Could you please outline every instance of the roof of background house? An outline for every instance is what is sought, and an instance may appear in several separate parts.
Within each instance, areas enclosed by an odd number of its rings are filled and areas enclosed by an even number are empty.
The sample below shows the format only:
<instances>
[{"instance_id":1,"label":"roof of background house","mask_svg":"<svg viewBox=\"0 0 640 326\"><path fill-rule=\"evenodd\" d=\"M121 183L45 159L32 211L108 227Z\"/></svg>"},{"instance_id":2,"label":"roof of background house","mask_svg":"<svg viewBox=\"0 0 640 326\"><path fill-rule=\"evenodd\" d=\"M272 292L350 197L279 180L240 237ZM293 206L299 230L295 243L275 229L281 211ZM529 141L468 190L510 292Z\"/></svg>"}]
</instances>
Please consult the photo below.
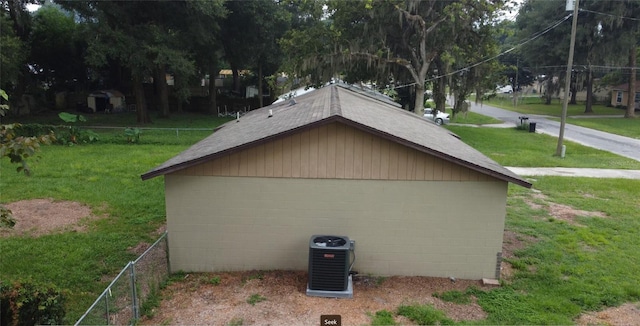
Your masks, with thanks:
<instances>
[{"instance_id":1,"label":"roof of background house","mask_svg":"<svg viewBox=\"0 0 640 326\"><path fill-rule=\"evenodd\" d=\"M616 91L628 91L629 87L629 84L627 83L619 85L618 85L611 88L611 90ZM640 92L640 82L636 82L635 89L636 87L636 92Z\"/></svg>"},{"instance_id":2,"label":"roof of background house","mask_svg":"<svg viewBox=\"0 0 640 326\"><path fill-rule=\"evenodd\" d=\"M446 129L436 125L413 113L401 109L382 100L335 85L329 85L294 99L251 111L236 120L228 122L220 127L211 135L179 154L141 176L144 180L176 171L283 137L323 125L336 122L345 124L386 139L499 179L526 187L531 187L530 183L463 142ZM269 118L270 110L273 114Z\"/></svg>"}]
</instances>

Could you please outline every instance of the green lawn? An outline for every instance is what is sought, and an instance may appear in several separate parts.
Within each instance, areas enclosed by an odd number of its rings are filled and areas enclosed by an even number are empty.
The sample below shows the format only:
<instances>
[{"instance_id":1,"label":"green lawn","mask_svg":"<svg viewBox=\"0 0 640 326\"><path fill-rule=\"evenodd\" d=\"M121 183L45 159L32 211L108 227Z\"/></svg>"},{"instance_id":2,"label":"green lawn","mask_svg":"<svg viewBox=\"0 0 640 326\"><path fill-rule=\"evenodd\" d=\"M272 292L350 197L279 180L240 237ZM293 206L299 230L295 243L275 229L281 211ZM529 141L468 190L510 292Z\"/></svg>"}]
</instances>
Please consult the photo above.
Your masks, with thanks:
<instances>
[{"instance_id":1,"label":"green lawn","mask_svg":"<svg viewBox=\"0 0 640 326\"><path fill-rule=\"evenodd\" d=\"M507 110L528 114L535 114L561 117L562 109L562 101L559 99L553 99L551 105L546 105L540 97L527 97L520 99L515 107L511 98L503 96L499 96L489 100L485 100L484 103ZM593 106L592 108L594 112L590 114L584 114L585 107L584 103L579 103L575 105L569 105L567 108L567 116L583 116L606 115L623 115L624 111L623 110L599 104Z\"/></svg>"},{"instance_id":2,"label":"green lawn","mask_svg":"<svg viewBox=\"0 0 640 326\"><path fill-rule=\"evenodd\" d=\"M637 139L640 139L640 118L631 119L617 118L573 118L569 117L566 121L567 123L593 129L620 135ZM640 117L640 112L636 112L637 116Z\"/></svg>"},{"instance_id":3,"label":"green lawn","mask_svg":"<svg viewBox=\"0 0 640 326\"><path fill-rule=\"evenodd\" d=\"M41 198L78 201L89 205L95 214L107 217L88 223L88 231L45 235L38 238L22 237L0 238L0 278L6 280L28 277L39 281L52 282L69 292L66 324L74 323L104 289L113 276L134 256L126 250L141 242L150 242L158 236L153 232L165 222L164 190L162 177L141 182L140 175L183 150L206 134L176 135L173 130L144 132L138 144L127 144L118 130L101 131L101 140L97 143L69 146L43 146L39 159L30 161L33 175L28 177L15 172L16 166L0 160L0 175L1 203L7 203L22 199ZM515 258L509 259L516 271L513 280L492 291L474 293L479 303L490 315L484 324L568 324L581 312L640 299L640 262L637 258L637 249L640 245L640 221L637 217L640 180L605 180L580 178L541 177L531 180L536 191L510 185L507 212L507 228L517 233L529 244L516 252ZM568 142L566 159L553 158L555 139L547 136L509 129L478 128L447 126L465 141L504 165L525 166L571 166L640 169L640 163ZM550 216L543 206L551 202L567 205L584 210L602 212L606 217L576 216L572 222ZM213 117L187 115L183 121L181 116L166 121L165 128L207 126L213 127L224 121ZM450 205L464 198L452 198ZM540 204L542 208L530 205L531 201Z\"/></svg>"},{"instance_id":4,"label":"green lawn","mask_svg":"<svg viewBox=\"0 0 640 326\"><path fill-rule=\"evenodd\" d=\"M467 115L461 114L456 114L455 117L451 113L451 109L446 111L451 114L451 123L464 124L480 125L491 124L499 124L503 122L497 119L486 116L472 112L467 112Z\"/></svg>"},{"instance_id":5,"label":"green lawn","mask_svg":"<svg viewBox=\"0 0 640 326\"><path fill-rule=\"evenodd\" d=\"M640 119L626 119L622 117L625 113L622 109L598 105L593 106L593 113L587 114L584 113L584 103L580 103L576 105L569 105L567 109L567 123L633 138L640 139ZM489 105L525 114L531 114L546 115L557 118L555 120L560 120L562 109L562 103L559 99L554 99L551 105L545 105L539 97L528 97L519 102L515 107L511 99L501 95L495 98L484 102ZM640 117L640 111L635 114Z\"/></svg>"},{"instance_id":6,"label":"green lawn","mask_svg":"<svg viewBox=\"0 0 640 326\"><path fill-rule=\"evenodd\" d=\"M640 162L604 151L584 146L571 142L565 141L566 149L566 157L562 158L554 156L557 144L557 138L545 134L532 133L514 128L478 128L463 126L450 126L445 127L458 135L464 142L479 150L502 165L507 166L530 167L571 167L596 168L640 169Z\"/></svg>"}]
</instances>

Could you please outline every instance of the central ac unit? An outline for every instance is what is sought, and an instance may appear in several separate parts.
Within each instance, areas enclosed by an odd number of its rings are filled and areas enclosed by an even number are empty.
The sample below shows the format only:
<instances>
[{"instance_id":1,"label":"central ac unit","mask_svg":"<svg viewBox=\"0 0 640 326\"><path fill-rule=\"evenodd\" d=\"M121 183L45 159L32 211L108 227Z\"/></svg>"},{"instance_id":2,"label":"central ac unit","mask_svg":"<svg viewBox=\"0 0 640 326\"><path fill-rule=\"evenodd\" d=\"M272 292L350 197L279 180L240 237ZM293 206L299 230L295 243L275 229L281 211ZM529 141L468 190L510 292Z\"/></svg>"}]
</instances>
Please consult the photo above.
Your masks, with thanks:
<instances>
[{"instance_id":1,"label":"central ac unit","mask_svg":"<svg viewBox=\"0 0 640 326\"><path fill-rule=\"evenodd\" d=\"M307 294L313 296L336 297L352 297L352 284L350 274L350 256L354 242L347 237L343 236L321 235L315 235L311 237L309 245L309 257L308 280Z\"/></svg>"}]
</instances>

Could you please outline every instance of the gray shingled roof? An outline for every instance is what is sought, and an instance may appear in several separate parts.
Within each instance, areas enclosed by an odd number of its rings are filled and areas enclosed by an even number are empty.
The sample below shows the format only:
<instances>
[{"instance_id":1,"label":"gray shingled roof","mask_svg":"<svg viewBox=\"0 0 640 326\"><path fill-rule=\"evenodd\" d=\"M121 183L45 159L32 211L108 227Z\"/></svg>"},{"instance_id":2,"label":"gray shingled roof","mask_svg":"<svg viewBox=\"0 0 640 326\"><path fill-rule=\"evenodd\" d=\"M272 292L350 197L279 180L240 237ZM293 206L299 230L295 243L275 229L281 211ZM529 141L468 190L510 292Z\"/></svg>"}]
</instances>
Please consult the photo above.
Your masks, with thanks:
<instances>
[{"instance_id":1,"label":"gray shingled roof","mask_svg":"<svg viewBox=\"0 0 640 326\"><path fill-rule=\"evenodd\" d=\"M180 170L206 161L261 144L327 123L340 122L404 145L497 178L529 188L531 184L463 142L445 129L399 107L355 91L336 85L330 85L295 98L295 101L287 101L254 110L240 117L239 121L233 120L223 125L214 133L168 161L142 175L143 180ZM269 118L269 112L274 113Z\"/></svg>"}]
</instances>

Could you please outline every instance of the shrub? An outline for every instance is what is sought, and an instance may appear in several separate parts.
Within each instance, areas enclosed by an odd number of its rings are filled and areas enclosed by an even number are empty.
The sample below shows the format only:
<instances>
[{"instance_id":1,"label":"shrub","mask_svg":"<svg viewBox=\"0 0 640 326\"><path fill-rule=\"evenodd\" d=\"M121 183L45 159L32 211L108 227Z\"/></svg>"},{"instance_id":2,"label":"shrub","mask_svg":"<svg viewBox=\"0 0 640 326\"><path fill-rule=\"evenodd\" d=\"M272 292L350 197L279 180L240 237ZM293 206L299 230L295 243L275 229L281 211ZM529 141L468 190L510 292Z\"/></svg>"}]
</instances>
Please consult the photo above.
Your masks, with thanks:
<instances>
[{"instance_id":1,"label":"shrub","mask_svg":"<svg viewBox=\"0 0 640 326\"><path fill-rule=\"evenodd\" d=\"M51 285L36 284L30 281L17 281L11 284L0 283L0 324L5 325L23 325L62 324L65 313L65 296L62 292Z\"/></svg>"},{"instance_id":2,"label":"shrub","mask_svg":"<svg viewBox=\"0 0 640 326\"><path fill-rule=\"evenodd\" d=\"M51 133L55 134L58 128L54 126L50 125L36 124L21 124L16 127L16 136L33 137L38 137L42 135L46 135Z\"/></svg>"}]
</instances>

